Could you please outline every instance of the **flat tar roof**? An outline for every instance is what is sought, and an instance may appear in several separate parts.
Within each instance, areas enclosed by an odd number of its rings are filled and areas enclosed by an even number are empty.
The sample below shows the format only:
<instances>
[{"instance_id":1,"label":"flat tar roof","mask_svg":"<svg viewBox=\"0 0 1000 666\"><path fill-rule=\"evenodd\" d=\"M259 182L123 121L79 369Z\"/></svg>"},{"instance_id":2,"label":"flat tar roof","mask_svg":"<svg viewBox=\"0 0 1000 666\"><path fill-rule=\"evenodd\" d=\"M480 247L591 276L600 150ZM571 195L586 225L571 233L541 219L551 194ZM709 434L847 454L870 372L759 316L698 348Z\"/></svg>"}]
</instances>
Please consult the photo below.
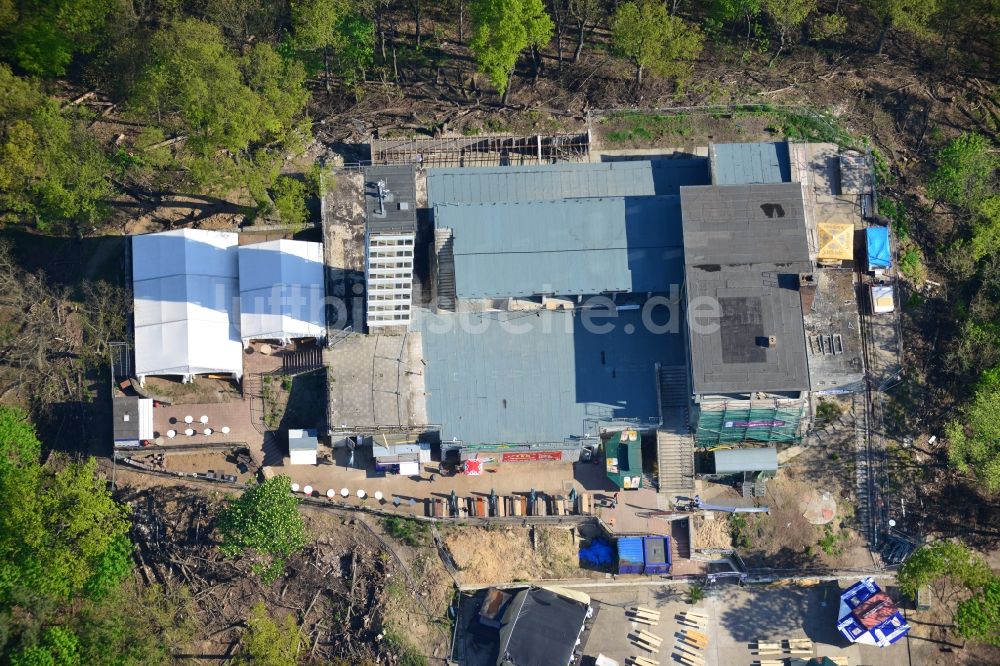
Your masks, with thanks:
<instances>
[{"instance_id":1,"label":"flat tar roof","mask_svg":"<svg viewBox=\"0 0 1000 666\"><path fill-rule=\"evenodd\" d=\"M615 292L629 293L668 292L671 285L680 285L684 276L679 196L655 197L580 198L557 201L483 204L444 204L434 207L435 226L453 229L456 295L461 298L527 297L540 294L581 295Z\"/></svg>"},{"instance_id":2,"label":"flat tar roof","mask_svg":"<svg viewBox=\"0 0 1000 666\"><path fill-rule=\"evenodd\" d=\"M752 391L797 391L809 389L801 302L799 292L799 274L811 272L806 236L801 186L797 183L761 185L686 187L681 192L688 313L701 313L691 331L691 363L695 393L740 393ZM772 335L777 341L772 347L767 341Z\"/></svg>"},{"instance_id":3,"label":"flat tar roof","mask_svg":"<svg viewBox=\"0 0 1000 666\"><path fill-rule=\"evenodd\" d=\"M684 344L680 332L658 332L645 327L641 310L621 311L614 317L593 316L588 322L580 311L546 311L431 314L419 309L413 326L421 332L426 367L424 375L428 422L441 424L441 440L458 439L468 444L561 442L570 437L593 433L598 422L618 417L657 419L658 411L654 364L675 365L684 364ZM669 317L664 306L649 311L650 322L664 325ZM597 332L611 323L610 331Z\"/></svg>"},{"instance_id":4,"label":"flat tar roof","mask_svg":"<svg viewBox=\"0 0 1000 666\"><path fill-rule=\"evenodd\" d=\"M416 229L416 197L415 168L411 165L404 166L378 166L365 169L365 203L368 229L370 233L414 233ZM380 208L377 182L383 181L388 193Z\"/></svg>"}]
</instances>

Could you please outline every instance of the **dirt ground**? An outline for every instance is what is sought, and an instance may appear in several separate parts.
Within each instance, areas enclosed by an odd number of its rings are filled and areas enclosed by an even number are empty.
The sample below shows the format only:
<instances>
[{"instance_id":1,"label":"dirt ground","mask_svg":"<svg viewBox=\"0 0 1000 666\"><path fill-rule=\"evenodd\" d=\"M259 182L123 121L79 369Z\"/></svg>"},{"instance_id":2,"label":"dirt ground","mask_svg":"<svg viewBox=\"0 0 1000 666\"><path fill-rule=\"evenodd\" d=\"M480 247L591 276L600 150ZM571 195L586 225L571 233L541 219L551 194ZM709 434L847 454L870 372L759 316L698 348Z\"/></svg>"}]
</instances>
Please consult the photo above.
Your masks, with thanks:
<instances>
[{"instance_id":1,"label":"dirt ground","mask_svg":"<svg viewBox=\"0 0 1000 666\"><path fill-rule=\"evenodd\" d=\"M693 528L692 549L724 549L732 547L732 538L728 520L725 515L709 514L702 517L696 517Z\"/></svg>"},{"instance_id":2,"label":"dirt ground","mask_svg":"<svg viewBox=\"0 0 1000 666\"><path fill-rule=\"evenodd\" d=\"M491 584L508 583L520 580L549 579L580 577L589 574L578 567L578 546L570 529L560 528L535 528L537 548L532 548L531 529L517 528L495 528L450 527L441 531L444 543L458 567L460 580L464 584Z\"/></svg>"},{"instance_id":3,"label":"dirt ground","mask_svg":"<svg viewBox=\"0 0 1000 666\"><path fill-rule=\"evenodd\" d=\"M724 541L724 530L732 534L734 544L751 567L827 569L842 568L867 568L873 564L855 518L849 484L854 478L853 458L845 458L845 454L832 454L824 447L808 448L783 465L776 477L768 481L766 496L759 501L760 505L769 507L769 513L742 514L715 521L726 527L702 525L695 538L716 544ZM829 493L836 503L836 514L828 525L812 525L805 516L801 500L814 491ZM738 495L734 489L729 489L734 504ZM725 498L715 496L712 501L717 502Z\"/></svg>"},{"instance_id":4,"label":"dirt ground","mask_svg":"<svg viewBox=\"0 0 1000 666\"><path fill-rule=\"evenodd\" d=\"M147 377L143 391L151 397L158 397L172 404L194 404L218 402L222 403L242 400L242 396L239 386L233 381L229 379L213 379L206 376L199 376L194 382L184 383L178 379L162 377Z\"/></svg>"}]
</instances>

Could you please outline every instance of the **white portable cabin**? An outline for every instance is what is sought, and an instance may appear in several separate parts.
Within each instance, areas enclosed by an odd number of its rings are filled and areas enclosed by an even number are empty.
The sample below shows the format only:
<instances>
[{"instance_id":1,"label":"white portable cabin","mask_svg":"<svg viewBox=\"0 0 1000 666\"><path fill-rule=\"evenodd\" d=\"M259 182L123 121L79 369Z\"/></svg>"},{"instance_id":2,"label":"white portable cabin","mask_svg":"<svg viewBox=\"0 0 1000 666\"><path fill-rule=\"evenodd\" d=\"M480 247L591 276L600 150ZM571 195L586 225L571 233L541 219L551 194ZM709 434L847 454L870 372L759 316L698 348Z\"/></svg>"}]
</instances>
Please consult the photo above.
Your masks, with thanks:
<instances>
[{"instance_id":1,"label":"white portable cabin","mask_svg":"<svg viewBox=\"0 0 1000 666\"><path fill-rule=\"evenodd\" d=\"M290 429L288 433L289 444L290 464L295 465L316 465L317 461L318 439L316 430Z\"/></svg>"},{"instance_id":2,"label":"white portable cabin","mask_svg":"<svg viewBox=\"0 0 1000 666\"><path fill-rule=\"evenodd\" d=\"M894 288L890 285L871 285L869 289L870 293L870 303L874 314L890 313L894 311Z\"/></svg>"}]
</instances>

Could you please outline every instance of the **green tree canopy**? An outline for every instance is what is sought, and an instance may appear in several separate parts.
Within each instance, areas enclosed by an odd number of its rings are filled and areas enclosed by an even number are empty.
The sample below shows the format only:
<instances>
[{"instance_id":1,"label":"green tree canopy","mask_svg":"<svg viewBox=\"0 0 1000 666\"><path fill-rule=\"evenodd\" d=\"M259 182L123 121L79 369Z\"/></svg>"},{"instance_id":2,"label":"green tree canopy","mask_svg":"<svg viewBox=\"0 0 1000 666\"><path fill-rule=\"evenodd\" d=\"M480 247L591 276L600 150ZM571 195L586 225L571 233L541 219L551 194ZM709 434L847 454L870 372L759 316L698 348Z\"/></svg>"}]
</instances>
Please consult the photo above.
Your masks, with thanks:
<instances>
[{"instance_id":1,"label":"green tree canopy","mask_svg":"<svg viewBox=\"0 0 1000 666\"><path fill-rule=\"evenodd\" d=\"M254 606L241 642L241 650L234 661L237 666L295 666L299 663L298 653L301 642L301 634L293 616L288 613L280 623L272 619L263 603L259 603Z\"/></svg>"},{"instance_id":2,"label":"green tree canopy","mask_svg":"<svg viewBox=\"0 0 1000 666\"><path fill-rule=\"evenodd\" d=\"M117 3L113 0L13 0L13 2L0 3L0 36L7 56L27 73L48 77L56 77L65 73L75 54L90 52L98 45L101 31Z\"/></svg>"},{"instance_id":3,"label":"green tree canopy","mask_svg":"<svg viewBox=\"0 0 1000 666\"><path fill-rule=\"evenodd\" d=\"M131 570L131 545L127 539L126 508L113 500L104 481L98 474L95 459L78 464L55 457L55 462L44 468L39 463L40 445L23 413L13 408L0 407L0 559L0 607L9 608L15 605L35 604L40 600L66 601L84 593L99 596L118 584Z\"/></svg>"},{"instance_id":4,"label":"green tree canopy","mask_svg":"<svg viewBox=\"0 0 1000 666\"><path fill-rule=\"evenodd\" d=\"M932 32L931 27L932 21L938 12L938 0L865 0L865 3L882 24L876 46L877 53L881 53L887 36L893 28L921 38L929 38Z\"/></svg>"},{"instance_id":5,"label":"green tree canopy","mask_svg":"<svg viewBox=\"0 0 1000 666\"><path fill-rule=\"evenodd\" d=\"M965 133L951 141L937 153L937 166L928 183L928 191L931 196L940 201L945 201L966 211L976 211L979 206L991 196L996 196L998 171L1000 167L1000 160L988 139L976 133Z\"/></svg>"},{"instance_id":6,"label":"green tree canopy","mask_svg":"<svg viewBox=\"0 0 1000 666\"><path fill-rule=\"evenodd\" d=\"M287 558L301 550L307 542L304 523L297 509L298 501L291 492L290 479L284 476L277 476L250 487L238 498L229 502L219 515L218 527L221 538L221 550L228 557L246 556L252 558L254 571L266 582L271 582L281 575Z\"/></svg>"},{"instance_id":7,"label":"green tree canopy","mask_svg":"<svg viewBox=\"0 0 1000 666\"><path fill-rule=\"evenodd\" d=\"M631 61L635 68L636 86L641 87L644 73L647 69L656 74L682 81L691 74L691 64L701 52L704 40L698 28L677 17L669 15L664 4L653 0L641 0L637 2L627 2L619 7L612 19L612 42L616 50Z\"/></svg>"},{"instance_id":8,"label":"green tree canopy","mask_svg":"<svg viewBox=\"0 0 1000 666\"><path fill-rule=\"evenodd\" d=\"M81 120L72 115L72 110L63 112L56 101L43 94L37 83L14 75L8 66L0 63L0 223L30 224L43 231L59 232L70 226L96 223L107 215L106 199L114 192L110 180L111 164Z\"/></svg>"},{"instance_id":9,"label":"green tree canopy","mask_svg":"<svg viewBox=\"0 0 1000 666\"><path fill-rule=\"evenodd\" d=\"M961 472L971 471L989 492L1000 490L1000 367L995 367L983 373L970 402L961 409L961 417L947 424L945 431L949 446L949 459Z\"/></svg>"},{"instance_id":10,"label":"green tree canopy","mask_svg":"<svg viewBox=\"0 0 1000 666\"><path fill-rule=\"evenodd\" d=\"M992 574L989 566L985 560L963 545L952 541L940 540L918 548L902 566L897 576L897 581L901 590L911 598L915 598L919 588L941 579L948 578L970 589L982 587L990 578Z\"/></svg>"},{"instance_id":11,"label":"green tree canopy","mask_svg":"<svg viewBox=\"0 0 1000 666\"><path fill-rule=\"evenodd\" d=\"M208 189L225 189L240 184L246 187L258 205L273 209L268 190L276 177L284 155L298 150L307 131L298 124L308 98L303 67L299 62L281 57L271 45L258 42L240 57L227 47L218 28L198 20L185 19L157 32L150 43L148 60L132 93L130 104L136 114L188 137L182 159L195 186Z\"/></svg>"},{"instance_id":12,"label":"green tree canopy","mask_svg":"<svg viewBox=\"0 0 1000 666\"><path fill-rule=\"evenodd\" d=\"M995 646L1000 646L1000 577L993 576L985 585L982 590L978 592L971 598L960 603L955 613L954 620L958 633L966 638L980 641Z\"/></svg>"},{"instance_id":13,"label":"green tree canopy","mask_svg":"<svg viewBox=\"0 0 1000 666\"><path fill-rule=\"evenodd\" d=\"M542 0L472 0L470 6L473 27L470 43L479 71L485 74L500 93L505 101L518 57L528 47L540 48L551 40L555 26L546 11Z\"/></svg>"},{"instance_id":14,"label":"green tree canopy","mask_svg":"<svg viewBox=\"0 0 1000 666\"><path fill-rule=\"evenodd\" d=\"M779 47L775 54L775 58L784 47L788 36L794 31L800 29L808 16L817 10L817 0L763 0L762 5L763 11L776 28L779 35Z\"/></svg>"}]
</instances>

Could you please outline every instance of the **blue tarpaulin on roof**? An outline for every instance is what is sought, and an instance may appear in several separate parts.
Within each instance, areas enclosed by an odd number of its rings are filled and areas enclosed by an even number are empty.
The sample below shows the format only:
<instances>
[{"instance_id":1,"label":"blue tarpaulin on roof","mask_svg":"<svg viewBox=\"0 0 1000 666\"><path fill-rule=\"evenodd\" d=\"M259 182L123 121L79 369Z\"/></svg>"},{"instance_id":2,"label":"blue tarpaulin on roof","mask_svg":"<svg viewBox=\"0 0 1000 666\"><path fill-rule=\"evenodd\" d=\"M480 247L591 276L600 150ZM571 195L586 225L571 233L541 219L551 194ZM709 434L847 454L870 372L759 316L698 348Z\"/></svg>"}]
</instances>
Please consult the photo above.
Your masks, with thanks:
<instances>
[{"instance_id":1,"label":"blue tarpaulin on roof","mask_svg":"<svg viewBox=\"0 0 1000 666\"><path fill-rule=\"evenodd\" d=\"M891 264L891 253L888 227L869 227L866 231L867 252L869 268L888 268Z\"/></svg>"}]
</instances>

